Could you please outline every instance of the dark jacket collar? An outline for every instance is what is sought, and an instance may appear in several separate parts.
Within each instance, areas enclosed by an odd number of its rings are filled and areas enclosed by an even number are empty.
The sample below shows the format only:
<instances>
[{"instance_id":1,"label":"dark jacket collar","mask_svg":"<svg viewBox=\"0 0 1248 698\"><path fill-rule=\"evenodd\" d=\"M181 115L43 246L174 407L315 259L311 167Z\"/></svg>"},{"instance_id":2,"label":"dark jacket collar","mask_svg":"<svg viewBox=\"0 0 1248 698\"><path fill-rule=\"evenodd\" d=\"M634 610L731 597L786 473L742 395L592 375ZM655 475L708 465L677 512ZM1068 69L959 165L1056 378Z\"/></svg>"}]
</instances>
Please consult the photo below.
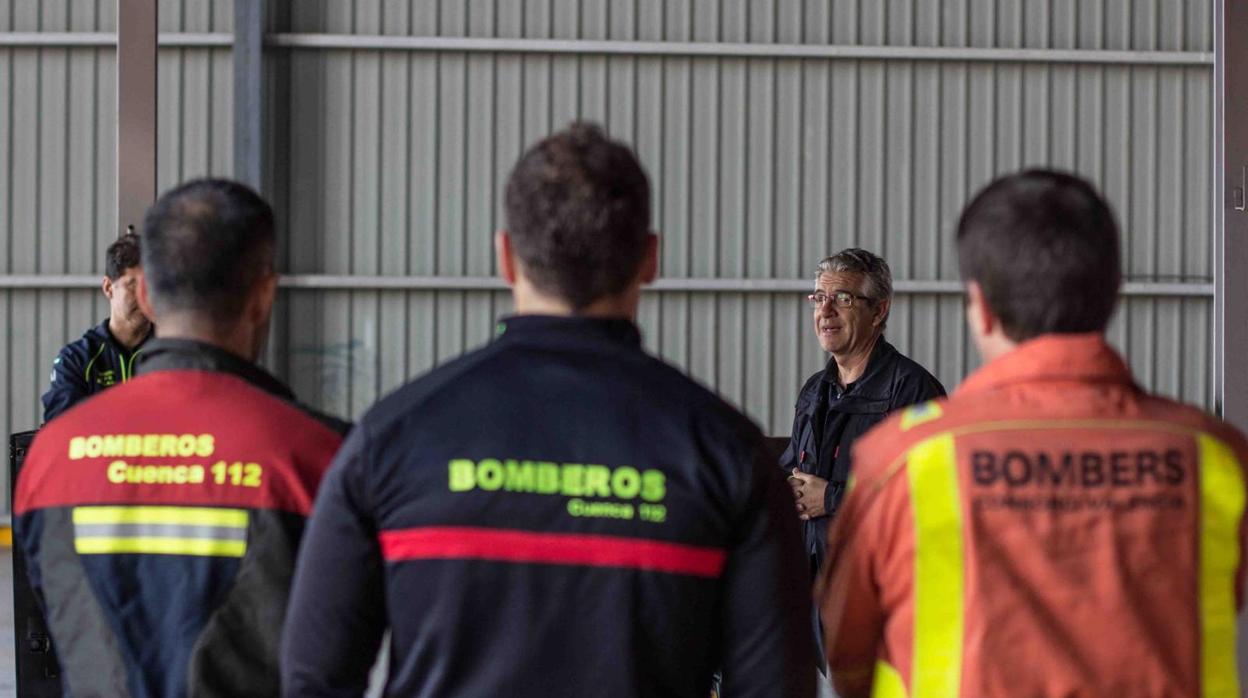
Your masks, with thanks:
<instances>
[{"instance_id":1,"label":"dark jacket collar","mask_svg":"<svg viewBox=\"0 0 1248 698\"><path fill-rule=\"evenodd\" d=\"M596 339L636 347L641 347L641 333L631 320L624 318L598 318L534 315L517 315L502 319L497 326L498 339L505 341L517 338L535 338L548 342L559 338L576 339Z\"/></svg>"},{"instance_id":2,"label":"dark jacket collar","mask_svg":"<svg viewBox=\"0 0 1248 698\"><path fill-rule=\"evenodd\" d=\"M898 352L882 335L873 349L868 361L867 367L863 375L843 392L841 399L851 399L874 401L891 399L896 359ZM821 380L835 393L838 389L838 370L834 358L830 358L826 366Z\"/></svg>"},{"instance_id":3,"label":"dark jacket collar","mask_svg":"<svg viewBox=\"0 0 1248 698\"><path fill-rule=\"evenodd\" d=\"M137 369L138 374L170 370L196 370L222 372L236 376L269 393L287 400L294 401L294 395L287 386L259 366L240 357L215 346L194 340L169 338L151 339L144 347Z\"/></svg>"},{"instance_id":4,"label":"dark jacket collar","mask_svg":"<svg viewBox=\"0 0 1248 698\"><path fill-rule=\"evenodd\" d=\"M146 350L146 344L154 339L154 326L150 326L147 334L132 350L128 350L120 344L112 334L109 328L110 318L106 317L103 321L89 330L88 334L94 335L99 341L109 344L117 351L123 354L128 354L142 350Z\"/></svg>"}]
</instances>

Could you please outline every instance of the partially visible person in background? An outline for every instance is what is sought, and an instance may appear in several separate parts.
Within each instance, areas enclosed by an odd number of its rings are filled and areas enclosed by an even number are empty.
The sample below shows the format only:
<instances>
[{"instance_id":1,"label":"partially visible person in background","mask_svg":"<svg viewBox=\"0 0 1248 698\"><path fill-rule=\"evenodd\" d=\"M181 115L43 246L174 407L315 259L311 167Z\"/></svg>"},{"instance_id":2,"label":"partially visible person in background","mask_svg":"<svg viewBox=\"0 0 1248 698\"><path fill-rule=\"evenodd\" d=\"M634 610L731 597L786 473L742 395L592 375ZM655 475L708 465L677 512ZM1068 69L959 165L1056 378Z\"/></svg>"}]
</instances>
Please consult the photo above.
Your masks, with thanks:
<instances>
[{"instance_id":1,"label":"partially visible person in background","mask_svg":"<svg viewBox=\"0 0 1248 698\"><path fill-rule=\"evenodd\" d=\"M137 299L137 286L142 273L140 239L135 233L127 233L108 246L105 257L105 273L101 288L111 307L109 317L88 331L78 340L63 347L53 362L49 388L42 396L43 419L46 423L85 398L128 379L134 375L135 362L144 345L153 334L151 321L143 314Z\"/></svg>"},{"instance_id":2,"label":"partially visible person in background","mask_svg":"<svg viewBox=\"0 0 1248 698\"><path fill-rule=\"evenodd\" d=\"M348 425L301 408L285 385L255 364L265 342L277 287L275 222L270 206L253 191L235 182L208 179L189 182L163 195L146 214L140 301L156 320L158 334L140 358L137 377L73 408L39 431L19 476L14 505L14 535L28 562L32 586L44 603L66 695L132 697L278 695L278 645L298 548L316 491Z\"/></svg>"},{"instance_id":3,"label":"partially visible person in background","mask_svg":"<svg viewBox=\"0 0 1248 698\"><path fill-rule=\"evenodd\" d=\"M792 488L798 514L803 521L806 559L812 585L824 561L829 527L850 481L850 455L853 442L895 410L945 395L944 387L926 369L902 354L883 338L893 296L891 269L883 258L863 249L848 248L822 260L817 267L814 292L807 296L812 309L812 326L821 348L831 356L824 369L811 376L799 392L789 444L779 462ZM817 645L821 647L823 635L816 607L811 606L811 622Z\"/></svg>"},{"instance_id":4,"label":"partially visible person in background","mask_svg":"<svg viewBox=\"0 0 1248 698\"><path fill-rule=\"evenodd\" d=\"M829 524L842 499L850 473L850 451L855 440L897 409L946 395L942 384L927 370L898 351L883 337L893 298L892 277L887 261L868 251L851 247L821 261L817 268L814 291L807 298L812 308L814 332L822 349L830 355L826 367L809 378L799 393L790 443L779 462L792 487L799 516L805 521L805 545L813 580L824 559Z\"/></svg>"},{"instance_id":5,"label":"partially visible person in background","mask_svg":"<svg viewBox=\"0 0 1248 698\"><path fill-rule=\"evenodd\" d=\"M1001 697L1140 696L1244 696L1236 664L1237 616L1244 607L1247 442L1238 430L1196 409L1144 391L1104 335L1118 301L1122 264L1119 229L1107 202L1088 182L1061 172L1033 170L1002 177L980 192L964 211L956 229L959 266L967 294L966 321L985 364L948 399L908 408L861 438L853 452L854 482L833 529L821 592L830 668L841 696Z\"/></svg>"}]
</instances>

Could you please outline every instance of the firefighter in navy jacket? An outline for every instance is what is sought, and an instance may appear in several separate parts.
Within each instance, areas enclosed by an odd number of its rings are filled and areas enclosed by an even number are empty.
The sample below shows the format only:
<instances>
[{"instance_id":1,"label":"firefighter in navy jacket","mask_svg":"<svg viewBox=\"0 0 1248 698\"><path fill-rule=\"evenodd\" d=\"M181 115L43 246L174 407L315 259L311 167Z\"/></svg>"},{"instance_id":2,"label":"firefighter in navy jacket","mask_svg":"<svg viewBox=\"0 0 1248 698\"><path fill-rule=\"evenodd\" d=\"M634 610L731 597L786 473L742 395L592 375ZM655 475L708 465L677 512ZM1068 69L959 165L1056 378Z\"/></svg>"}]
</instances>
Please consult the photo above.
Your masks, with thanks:
<instances>
[{"instance_id":1,"label":"firefighter in navy jacket","mask_svg":"<svg viewBox=\"0 0 1248 698\"><path fill-rule=\"evenodd\" d=\"M506 193L507 230L495 236L501 273L513 287L517 315L500 324L498 340L398 390L367 413L336 458L317 501L298 569L283 644L283 692L290 696L360 695L385 628L391 628L388 694L410 696L650 696L706 698L715 669L725 668L725 696L806 696L813 692L814 658L808 623L809 588L791 496L774 464L767 462L760 432L748 419L674 369L645 353L633 322L641 285L655 274L657 238L649 232L649 186L632 152L589 125L575 125L529 149L512 173Z\"/></svg>"},{"instance_id":2,"label":"firefighter in navy jacket","mask_svg":"<svg viewBox=\"0 0 1248 698\"><path fill-rule=\"evenodd\" d=\"M136 378L66 412L39 433L20 475L14 506L16 538L28 557L33 585L43 600L69 696L225 696L278 694L278 633L283 622L296 553L318 484L341 440L343 423L314 416L294 403L290 390L254 364L265 334L276 285L273 216L267 204L244 186L219 180L199 180L165 194L147 214L144 236L145 283L139 297L158 319L161 337L148 344Z\"/></svg>"},{"instance_id":3,"label":"firefighter in navy jacket","mask_svg":"<svg viewBox=\"0 0 1248 698\"><path fill-rule=\"evenodd\" d=\"M44 410L43 422L49 421L85 398L114 385L124 382L134 375L136 362L146 341L152 336L152 324L138 305L137 289L141 273L140 242L138 234L128 233L112 243L106 250L105 275L100 286L111 307L109 317L83 334L81 338L63 347L53 362L48 388L41 398Z\"/></svg>"}]
</instances>

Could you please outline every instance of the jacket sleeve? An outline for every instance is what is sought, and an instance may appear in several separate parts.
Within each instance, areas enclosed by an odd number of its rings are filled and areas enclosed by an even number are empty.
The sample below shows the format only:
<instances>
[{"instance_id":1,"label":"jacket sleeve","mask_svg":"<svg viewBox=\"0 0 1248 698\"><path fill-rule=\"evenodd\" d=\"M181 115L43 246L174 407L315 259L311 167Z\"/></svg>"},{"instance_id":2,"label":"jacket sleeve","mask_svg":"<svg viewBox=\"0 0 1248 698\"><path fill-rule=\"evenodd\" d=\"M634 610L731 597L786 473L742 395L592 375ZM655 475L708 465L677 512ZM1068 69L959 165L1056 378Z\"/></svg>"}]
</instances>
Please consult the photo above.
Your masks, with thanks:
<instances>
[{"instance_id":1,"label":"jacket sleeve","mask_svg":"<svg viewBox=\"0 0 1248 698\"><path fill-rule=\"evenodd\" d=\"M77 353L69 346L63 348L53 362L49 388L40 398L44 409L43 420L45 424L89 395L89 389L84 373L84 363Z\"/></svg>"},{"instance_id":2,"label":"jacket sleeve","mask_svg":"<svg viewBox=\"0 0 1248 698\"><path fill-rule=\"evenodd\" d=\"M362 696L386 626L383 581L383 563L376 528L370 509L366 476L369 453L365 428L357 427L346 440L321 486L298 559L281 648L282 695L290 696Z\"/></svg>"},{"instance_id":3,"label":"jacket sleeve","mask_svg":"<svg viewBox=\"0 0 1248 698\"><path fill-rule=\"evenodd\" d=\"M788 445L779 460L779 465L781 473L786 476L791 474L792 470L799 467L799 460L800 446L798 443L799 436L796 432L797 420L795 417L794 431L791 433Z\"/></svg>"},{"instance_id":4,"label":"jacket sleeve","mask_svg":"<svg viewBox=\"0 0 1248 698\"><path fill-rule=\"evenodd\" d=\"M871 693L879 645L882 640L886 616L876 575L881 563L880 556L895 525L890 525L880 493L883 482L866 474L853 485L847 494L829 535L828 556L817 582L815 593L823 626L826 657L835 689L842 698L866 697ZM864 450L860 444L853 449L855 468L864 463Z\"/></svg>"},{"instance_id":5,"label":"jacket sleeve","mask_svg":"<svg viewBox=\"0 0 1248 698\"><path fill-rule=\"evenodd\" d=\"M793 511L791 494L774 465L764 461L760 442L752 471L753 486L741 515L735 544L729 552L723 577L723 621L722 625L724 678L722 695L735 697L780 696L803 698L814 696L816 664L811 627L810 579L801 547L798 520Z\"/></svg>"},{"instance_id":6,"label":"jacket sleeve","mask_svg":"<svg viewBox=\"0 0 1248 698\"><path fill-rule=\"evenodd\" d=\"M791 474L792 470L800 467L802 445L800 441L802 436L800 432L802 413L803 398L810 384L819 374L808 380L799 391L798 398L795 402L793 426L791 428L789 443L779 460L779 466L781 471L786 477Z\"/></svg>"}]
</instances>

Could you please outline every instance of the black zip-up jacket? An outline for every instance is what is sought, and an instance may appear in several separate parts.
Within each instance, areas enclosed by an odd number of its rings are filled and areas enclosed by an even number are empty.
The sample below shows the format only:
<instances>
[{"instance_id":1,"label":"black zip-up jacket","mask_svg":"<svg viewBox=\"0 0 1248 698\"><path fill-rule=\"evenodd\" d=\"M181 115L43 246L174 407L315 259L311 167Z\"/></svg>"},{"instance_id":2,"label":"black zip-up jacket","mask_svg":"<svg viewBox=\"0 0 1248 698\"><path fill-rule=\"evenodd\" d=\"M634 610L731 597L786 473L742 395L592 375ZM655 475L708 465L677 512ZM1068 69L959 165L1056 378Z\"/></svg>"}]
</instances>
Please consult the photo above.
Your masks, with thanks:
<instances>
[{"instance_id":1,"label":"black zip-up jacket","mask_svg":"<svg viewBox=\"0 0 1248 698\"><path fill-rule=\"evenodd\" d=\"M49 388L41 397L44 410L43 421L48 422L80 401L111 386L124 382L134 375L136 362L152 336L152 331L132 350L127 350L114 339L108 328L108 318L91 328L79 339L62 348L53 362Z\"/></svg>"},{"instance_id":2,"label":"black zip-up jacket","mask_svg":"<svg viewBox=\"0 0 1248 698\"><path fill-rule=\"evenodd\" d=\"M850 473L850 457L853 442L895 410L913 404L944 396L946 391L939 381L920 365L902 354L881 336L872 352L866 370L860 379L843 389L839 385L835 360L831 358L824 369L812 375L799 392L790 442L780 459L781 470L788 476L794 467L829 481L825 494L825 515L805 522L806 549L816 568L822 564L830 522L842 499Z\"/></svg>"},{"instance_id":3,"label":"black zip-up jacket","mask_svg":"<svg viewBox=\"0 0 1248 698\"><path fill-rule=\"evenodd\" d=\"M384 630L391 629L387 696L561 696L706 698L715 669L725 668L725 696L812 696L815 661L809 627L809 586L791 494L773 464L766 461L761 433L747 418L670 366L644 353L636 326L625 320L518 316L502 322L498 340L409 384L380 402L359 422L326 476L301 552L282 651L283 691L286 696L360 696Z\"/></svg>"},{"instance_id":4,"label":"black zip-up jacket","mask_svg":"<svg viewBox=\"0 0 1248 698\"><path fill-rule=\"evenodd\" d=\"M43 600L66 695L128 698L278 695L278 645L299 543L319 483L341 441L343 422L317 417L296 406L289 389L258 367L219 349L191 340L150 341L139 366L140 375L66 412L39 431L20 474L14 504L14 533L26 556L33 588Z\"/></svg>"}]
</instances>

